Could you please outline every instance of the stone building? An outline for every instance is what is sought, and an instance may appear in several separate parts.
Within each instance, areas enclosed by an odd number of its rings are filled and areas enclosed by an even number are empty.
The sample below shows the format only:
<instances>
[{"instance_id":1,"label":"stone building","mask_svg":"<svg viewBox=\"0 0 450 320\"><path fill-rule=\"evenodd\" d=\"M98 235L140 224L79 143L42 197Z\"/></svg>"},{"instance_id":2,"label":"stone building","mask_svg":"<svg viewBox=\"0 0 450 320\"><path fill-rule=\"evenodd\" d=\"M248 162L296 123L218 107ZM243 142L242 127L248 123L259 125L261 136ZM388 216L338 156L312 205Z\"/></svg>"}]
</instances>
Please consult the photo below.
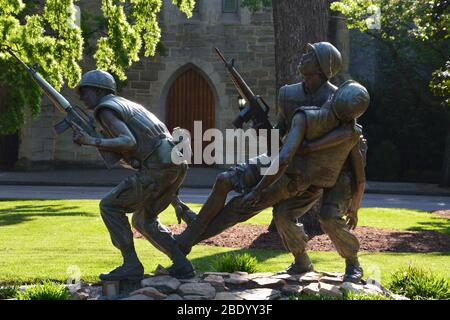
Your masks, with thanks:
<instances>
[{"instance_id":1,"label":"stone building","mask_svg":"<svg viewBox=\"0 0 450 320\"><path fill-rule=\"evenodd\" d=\"M214 127L221 129L231 128L231 123L238 113L238 95L214 49L217 46L227 58L235 58L235 65L256 94L263 96L266 102L272 107L270 115L274 116L276 95L275 78L274 35L271 8L265 8L256 13L241 7L239 0L198 0L192 18L188 19L172 4L171 0L165 0L159 19L162 35L161 41L165 53L151 58L145 58L134 64L127 72L128 81L119 94L142 104L167 124L170 129L177 126L192 130L193 120L202 120L204 130ZM71 142L71 129L57 137L52 126L63 119L63 115L52 106L47 99L43 99L41 114L37 120L29 120L19 133L16 168L30 169L67 167L83 165L95 167L103 165L95 148L78 147ZM348 56L348 29L342 28L343 22L336 19L332 38L339 48ZM92 12L99 12L100 1L81 0L79 4L80 8ZM63 89L62 93L74 104L82 105L73 90ZM83 72L95 68L92 58L87 57L83 63ZM345 61L344 75L348 73L348 61Z\"/></svg>"}]
</instances>

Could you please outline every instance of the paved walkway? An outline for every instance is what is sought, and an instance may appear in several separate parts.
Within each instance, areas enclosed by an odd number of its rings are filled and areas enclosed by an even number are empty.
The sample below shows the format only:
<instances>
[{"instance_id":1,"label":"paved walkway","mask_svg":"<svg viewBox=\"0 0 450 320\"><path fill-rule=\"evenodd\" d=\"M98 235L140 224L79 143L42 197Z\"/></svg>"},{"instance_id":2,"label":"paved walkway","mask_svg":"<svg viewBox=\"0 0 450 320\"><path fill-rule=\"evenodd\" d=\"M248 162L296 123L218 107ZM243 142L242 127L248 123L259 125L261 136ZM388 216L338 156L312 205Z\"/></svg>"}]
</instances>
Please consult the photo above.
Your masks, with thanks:
<instances>
[{"instance_id":1,"label":"paved walkway","mask_svg":"<svg viewBox=\"0 0 450 320\"><path fill-rule=\"evenodd\" d=\"M14 185L0 185L0 199L87 199L102 199L111 189L111 187L73 186L36 186ZM446 210L450 210L450 196L437 196L389 194L371 194L365 193L361 205L364 208L372 208L376 207L391 208L398 208L415 209L427 211ZM210 188L182 188L180 191L180 196L183 201L193 203L197 203L201 204L205 202L211 190ZM237 194L233 192L229 194L229 199Z\"/></svg>"},{"instance_id":2,"label":"paved walkway","mask_svg":"<svg viewBox=\"0 0 450 320\"><path fill-rule=\"evenodd\" d=\"M134 172L126 169L85 169L83 170L64 170L42 171L23 172L17 171L0 171L0 185L62 186L84 186L109 187L114 186ZM450 196L450 188L441 188L434 184L410 183L397 183L368 181L366 185L366 193L395 194L421 195L444 196ZM218 173L222 172L224 169L206 168L190 168L184 182L183 187L188 188L211 188Z\"/></svg>"}]
</instances>

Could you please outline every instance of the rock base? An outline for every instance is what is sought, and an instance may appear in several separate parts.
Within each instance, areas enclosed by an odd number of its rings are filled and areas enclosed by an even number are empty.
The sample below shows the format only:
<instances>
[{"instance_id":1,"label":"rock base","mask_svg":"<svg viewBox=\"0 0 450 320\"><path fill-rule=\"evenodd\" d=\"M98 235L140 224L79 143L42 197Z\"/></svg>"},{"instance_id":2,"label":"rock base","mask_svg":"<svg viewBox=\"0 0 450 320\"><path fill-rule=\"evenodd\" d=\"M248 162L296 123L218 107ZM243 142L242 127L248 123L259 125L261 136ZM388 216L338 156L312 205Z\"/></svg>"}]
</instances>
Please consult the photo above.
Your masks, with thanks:
<instances>
[{"instance_id":1,"label":"rock base","mask_svg":"<svg viewBox=\"0 0 450 320\"><path fill-rule=\"evenodd\" d=\"M82 288L73 293L75 300L77 295L82 295L78 299L139 300L287 300L294 294L323 295L338 299L343 297L344 291L368 295L380 295L397 300L407 300L407 298L393 294L376 281L370 278L357 284L342 281L344 273L314 272L293 275L272 273L259 273L249 274L245 272L224 273L220 272L208 272L198 275L194 278L181 280L165 275L148 275L143 280L136 284L113 282L103 283L103 289L100 296L98 290Z\"/></svg>"}]
</instances>

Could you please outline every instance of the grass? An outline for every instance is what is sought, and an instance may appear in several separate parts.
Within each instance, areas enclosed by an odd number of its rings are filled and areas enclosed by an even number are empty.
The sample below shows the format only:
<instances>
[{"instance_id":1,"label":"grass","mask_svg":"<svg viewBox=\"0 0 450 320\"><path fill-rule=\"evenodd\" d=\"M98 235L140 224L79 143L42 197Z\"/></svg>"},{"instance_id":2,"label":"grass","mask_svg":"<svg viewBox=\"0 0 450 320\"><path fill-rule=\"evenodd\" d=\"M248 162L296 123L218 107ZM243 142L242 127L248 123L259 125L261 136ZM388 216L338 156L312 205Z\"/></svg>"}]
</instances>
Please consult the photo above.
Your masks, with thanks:
<instances>
[{"instance_id":1,"label":"grass","mask_svg":"<svg viewBox=\"0 0 450 320\"><path fill-rule=\"evenodd\" d=\"M98 212L98 200L13 200L0 202L0 284L8 283L12 284L37 283L47 280L59 282L65 282L69 276L70 270L74 265L80 268L82 280L92 282L98 281L98 273L110 270L121 263L121 257L117 250L112 246L109 235ZM360 253L361 261L366 274L380 280L385 284L391 280L390 273L402 266L406 266L411 263L428 268L433 272L446 276L450 275L450 253ZM449 219L432 216L424 212L406 210L409 214L405 214L405 210L392 209L361 209L360 220L362 225L368 224L393 229L427 228L443 233L447 227ZM292 256L284 251L252 249L248 250L207 246L195 246L189 257L193 262L199 272L211 271L211 265L216 258L225 253L237 254L248 253L255 257L258 262L258 271L265 272L279 271L288 267L292 260ZM159 263L167 267L171 261L145 240L136 240L136 250L144 265L146 272L152 272ZM344 270L344 261L334 252L311 252L310 255L317 270L334 271ZM271 218L271 210L264 211L247 222L269 224ZM174 209L170 208L160 215L163 224L176 224ZM192 205L193 209L198 211L201 205Z\"/></svg>"},{"instance_id":2,"label":"grass","mask_svg":"<svg viewBox=\"0 0 450 320\"><path fill-rule=\"evenodd\" d=\"M295 294L289 297L289 300L392 300L392 299L380 294L368 294L358 293L344 292L342 298L334 297L329 296L325 295L299 294Z\"/></svg>"},{"instance_id":3,"label":"grass","mask_svg":"<svg viewBox=\"0 0 450 320\"><path fill-rule=\"evenodd\" d=\"M3 286L5 287L0 287L0 299L4 299L15 298L18 292L18 287L14 286Z\"/></svg>"},{"instance_id":4,"label":"grass","mask_svg":"<svg viewBox=\"0 0 450 320\"><path fill-rule=\"evenodd\" d=\"M257 263L258 265L257 259L248 253L244 253L240 254L226 254L219 256L213 261L212 266L213 271L220 272L227 272L231 273L236 271L240 271L244 272L253 273L257 272Z\"/></svg>"}]
</instances>

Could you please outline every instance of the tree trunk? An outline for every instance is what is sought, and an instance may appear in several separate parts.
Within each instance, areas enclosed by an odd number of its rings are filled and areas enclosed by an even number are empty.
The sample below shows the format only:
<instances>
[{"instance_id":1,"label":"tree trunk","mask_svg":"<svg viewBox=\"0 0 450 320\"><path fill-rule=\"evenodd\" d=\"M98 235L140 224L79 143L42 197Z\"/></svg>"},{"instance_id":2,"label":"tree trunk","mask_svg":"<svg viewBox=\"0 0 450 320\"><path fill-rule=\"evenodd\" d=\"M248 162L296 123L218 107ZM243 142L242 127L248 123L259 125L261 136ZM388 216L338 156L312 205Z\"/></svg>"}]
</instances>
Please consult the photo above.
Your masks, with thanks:
<instances>
[{"instance_id":1,"label":"tree trunk","mask_svg":"<svg viewBox=\"0 0 450 320\"><path fill-rule=\"evenodd\" d=\"M18 157L18 153L19 141L18 133L16 133L5 135L0 134L0 171L5 169L9 170L13 169ZM0 84L0 114L1 114L7 111L6 99L7 89L5 86Z\"/></svg>"},{"instance_id":2,"label":"tree trunk","mask_svg":"<svg viewBox=\"0 0 450 320\"><path fill-rule=\"evenodd\" d=\"M312 43L320 41L327 41L328 37L329 5L329 0L272 0L275 43L276 79L277 89L286 84L300 82L300 77L297 68L301 55L306 49L307 43Z\"/></svg>"},{"instance_id":3,"label":"tree trunk","mask_svg":"<svg viewBox=\"0 0 450 320\"><path fill-rule=\"evenodd\" d=\"M450 131L448 131L446 137L445 146L444 157L443 161L441 178L439 186L444 187L450 187Z\"/></svg>"},{"instance_id":4,"label":"tree trunk","mask_svg":"<svg viewBox=\"0 0 450 320\"><path fill-rule=\"evenodd\" d=\"M272 0L275 42L276 80L277 89L286 84L295 83L301 81L297 68L301 56L306 50L308 43L311 43L328 40L329 20L329 0ZM321 206L317 204L306 214L299 221L304 225L306 233L311 237L316 235L323 234L319 224L317 215ZM273 220L268 230L276 230Z\"/></svg>"}]
</instances>

